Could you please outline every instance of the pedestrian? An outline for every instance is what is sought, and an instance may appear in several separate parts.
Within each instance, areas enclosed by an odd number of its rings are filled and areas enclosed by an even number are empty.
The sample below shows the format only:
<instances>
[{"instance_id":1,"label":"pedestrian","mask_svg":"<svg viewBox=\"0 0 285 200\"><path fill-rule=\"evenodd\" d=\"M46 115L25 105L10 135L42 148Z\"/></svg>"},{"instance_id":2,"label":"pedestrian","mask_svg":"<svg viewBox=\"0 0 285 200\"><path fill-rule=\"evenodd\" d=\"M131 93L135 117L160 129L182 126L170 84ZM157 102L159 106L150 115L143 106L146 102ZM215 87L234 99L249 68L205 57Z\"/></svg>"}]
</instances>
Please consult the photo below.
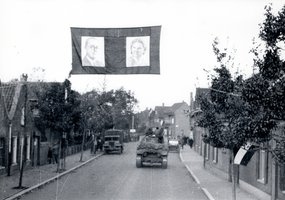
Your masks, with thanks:
<instances>
[{"instance_id":1,"label":"pedestrian","mask_svg":"<svg viewBox=\"0 0 285 200\"><path fill-rule=\"evenodd\" d=\"M97 139L98 138L94 137L94 142L93 140L94 144L93 143L94 147L94 152L92 153L96 154L97 150L98 142L97 143Z\"/></svg>"},{"instance_id":2,"label":"pedestrian","mask_svg":"<svg viewBox=\"0 0 285 200\"><path fill-rule=\"evenodd\" d=\"M164 142L163 133L164 133L164 129L161 127L159 131L158 137L158 141L159 143L163 143Z\"/></svg>"},{"instance_id":3,"label":"pedestrian","mask_svg":"<svg viewBox=\"0 0 285 200\"><path fill-rule=\"evenodd\" d=\"M56 142L52 149L53 160L53 164L57 164L58 162L59 148L59 146Z\"/></svg>"},{"instance_id":4,"label":"pedestrian","mask_svg":"<svg viewBox=\"0 0 285 200\"><path fill-rule=\"evenodd\" d=\"M185 135L183 135L181 139L182 141L181 142L181 146L183 150L185 144L187 143L187 139Z\"/></svg>"},{"instance_id":5,"label":"pedestrian","mask_svg":"<svg viewBox=\"0 0 285 200\"><path fill-rule=\"evenodd\" d=\"M194 140L191 138L189 138L188 143L191 149L192 149Z\"/></svg>"},{"instance_id":6,"label":"pedestrian","mask_svg":"<svg viewBox=\"0 0 285 200\"><path fill-rule=\"evenodd\" d=\"M154 135L153 134L153 132L151 128L148 128L148 129L145 135L148 136Z\"/></svg>"},{"instance_id":7,"label":"pedestrian","mask_svg":"<svg viewBox=\"0 0 285 200\"><path fill-rule=\"evenodd\" d=\"M97 137L97 146L98 148L96 149L102 151L103 150L103 146L101 134L100 132L99 135Z\"/></svg>"},{"instance_id":8,"label":"pedestrian","mask_svg":"<svg viewBox=\"0 0 285 200\"><path fill-rule=\"evenodd\" d=\"M48 153L47 157L48 159L48 163L51 164L53 159L53 154L51 146L49 146L48 149Z\"/></svg>"}]
</instances>

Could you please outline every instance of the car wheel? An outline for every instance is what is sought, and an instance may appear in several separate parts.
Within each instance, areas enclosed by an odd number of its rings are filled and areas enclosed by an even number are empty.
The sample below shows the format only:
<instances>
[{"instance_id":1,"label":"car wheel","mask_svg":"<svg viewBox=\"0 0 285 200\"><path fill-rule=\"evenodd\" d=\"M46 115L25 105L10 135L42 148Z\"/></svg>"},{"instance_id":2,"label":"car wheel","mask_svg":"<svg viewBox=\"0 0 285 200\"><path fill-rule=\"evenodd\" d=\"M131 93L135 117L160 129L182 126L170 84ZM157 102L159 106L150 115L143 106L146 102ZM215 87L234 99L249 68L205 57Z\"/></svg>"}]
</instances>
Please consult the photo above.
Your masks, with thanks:
<instances>
[{"instance_id":1,"label":"car wheel","mask_svg":"<svg viewBox=\"0 0 285 200\"><path fill-rule=\"evenodd\" d=\"M162 168L165 169L167 168L167 158L165 156L162 161Z\"/></svg>"},{"instance_id":2,"label":"car wheel","mask_svg":"<svg viewBox=\"0 0 285 200\"><path fill-rule=\"evenodd\" d=\"M141 156L137 156L136 159L136 166L137 168L141 168L142 166L142 161Z\"/></svg>"}]
</instances>

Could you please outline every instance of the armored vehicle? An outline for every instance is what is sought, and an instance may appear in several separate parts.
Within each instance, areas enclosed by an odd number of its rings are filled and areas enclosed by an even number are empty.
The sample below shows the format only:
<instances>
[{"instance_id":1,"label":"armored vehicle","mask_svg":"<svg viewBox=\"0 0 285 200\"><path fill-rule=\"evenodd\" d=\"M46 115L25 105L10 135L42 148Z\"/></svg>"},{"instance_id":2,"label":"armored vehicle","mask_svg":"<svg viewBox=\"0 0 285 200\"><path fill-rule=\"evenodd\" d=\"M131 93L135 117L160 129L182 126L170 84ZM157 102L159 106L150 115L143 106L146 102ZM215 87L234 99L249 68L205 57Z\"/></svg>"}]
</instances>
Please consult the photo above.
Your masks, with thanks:
<instances>
[{"instance_id":1,"label":"armored vehicle","mask_svg":"<svg viewBox=\"0 0 285 200\"><path fill-rule=\"evenodd\" d=\"M140 142L137 148L136 155L136 167L138 168L143 167L144 164L161 164L162 168L167 168L168 151L168 147L167 143L163 142L166 140L160 141L158 137L154 135L148 135L150 136L145 136Z\"/></svg>"}]
</instances>

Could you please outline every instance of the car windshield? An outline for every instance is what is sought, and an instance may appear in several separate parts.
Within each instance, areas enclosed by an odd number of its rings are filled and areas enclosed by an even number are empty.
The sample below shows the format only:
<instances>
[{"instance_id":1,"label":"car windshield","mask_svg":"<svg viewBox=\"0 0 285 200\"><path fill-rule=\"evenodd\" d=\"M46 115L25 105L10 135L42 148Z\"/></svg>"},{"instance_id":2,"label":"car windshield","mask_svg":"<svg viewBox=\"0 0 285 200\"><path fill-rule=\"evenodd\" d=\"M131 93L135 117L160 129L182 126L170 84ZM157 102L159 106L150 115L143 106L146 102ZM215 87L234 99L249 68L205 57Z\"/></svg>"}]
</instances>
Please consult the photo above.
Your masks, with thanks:
<instances>
[{"instance_id":1,"label":"car windshield","mask_svg":"<svg viewBox=\"0 0 285 200\"><path fill-rule=\"evenodd\" d=\"M113 136L106 136L105 139L105 141L118 141L119 139L119 137Z\"/></svg>"}]
</instances>

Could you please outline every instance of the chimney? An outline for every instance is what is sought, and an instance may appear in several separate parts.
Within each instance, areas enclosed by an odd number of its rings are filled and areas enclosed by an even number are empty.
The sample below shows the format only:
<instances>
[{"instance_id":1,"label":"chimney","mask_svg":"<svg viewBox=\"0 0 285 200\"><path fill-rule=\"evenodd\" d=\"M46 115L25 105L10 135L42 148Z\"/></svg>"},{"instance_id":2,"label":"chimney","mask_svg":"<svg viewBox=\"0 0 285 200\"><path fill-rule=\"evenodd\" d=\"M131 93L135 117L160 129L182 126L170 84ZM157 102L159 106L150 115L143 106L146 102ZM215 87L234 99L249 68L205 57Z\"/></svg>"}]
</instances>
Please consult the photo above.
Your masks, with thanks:
<instances>
[{"instance_id":1,"label":"chimney","mask_svg":"<svg viewBox=\"0 0 285 200\"><path fill-rule=\"evenodd\" d=\"M164 107L164 103L162 103L162 107Z\"/></svg>"}]
</instances>

